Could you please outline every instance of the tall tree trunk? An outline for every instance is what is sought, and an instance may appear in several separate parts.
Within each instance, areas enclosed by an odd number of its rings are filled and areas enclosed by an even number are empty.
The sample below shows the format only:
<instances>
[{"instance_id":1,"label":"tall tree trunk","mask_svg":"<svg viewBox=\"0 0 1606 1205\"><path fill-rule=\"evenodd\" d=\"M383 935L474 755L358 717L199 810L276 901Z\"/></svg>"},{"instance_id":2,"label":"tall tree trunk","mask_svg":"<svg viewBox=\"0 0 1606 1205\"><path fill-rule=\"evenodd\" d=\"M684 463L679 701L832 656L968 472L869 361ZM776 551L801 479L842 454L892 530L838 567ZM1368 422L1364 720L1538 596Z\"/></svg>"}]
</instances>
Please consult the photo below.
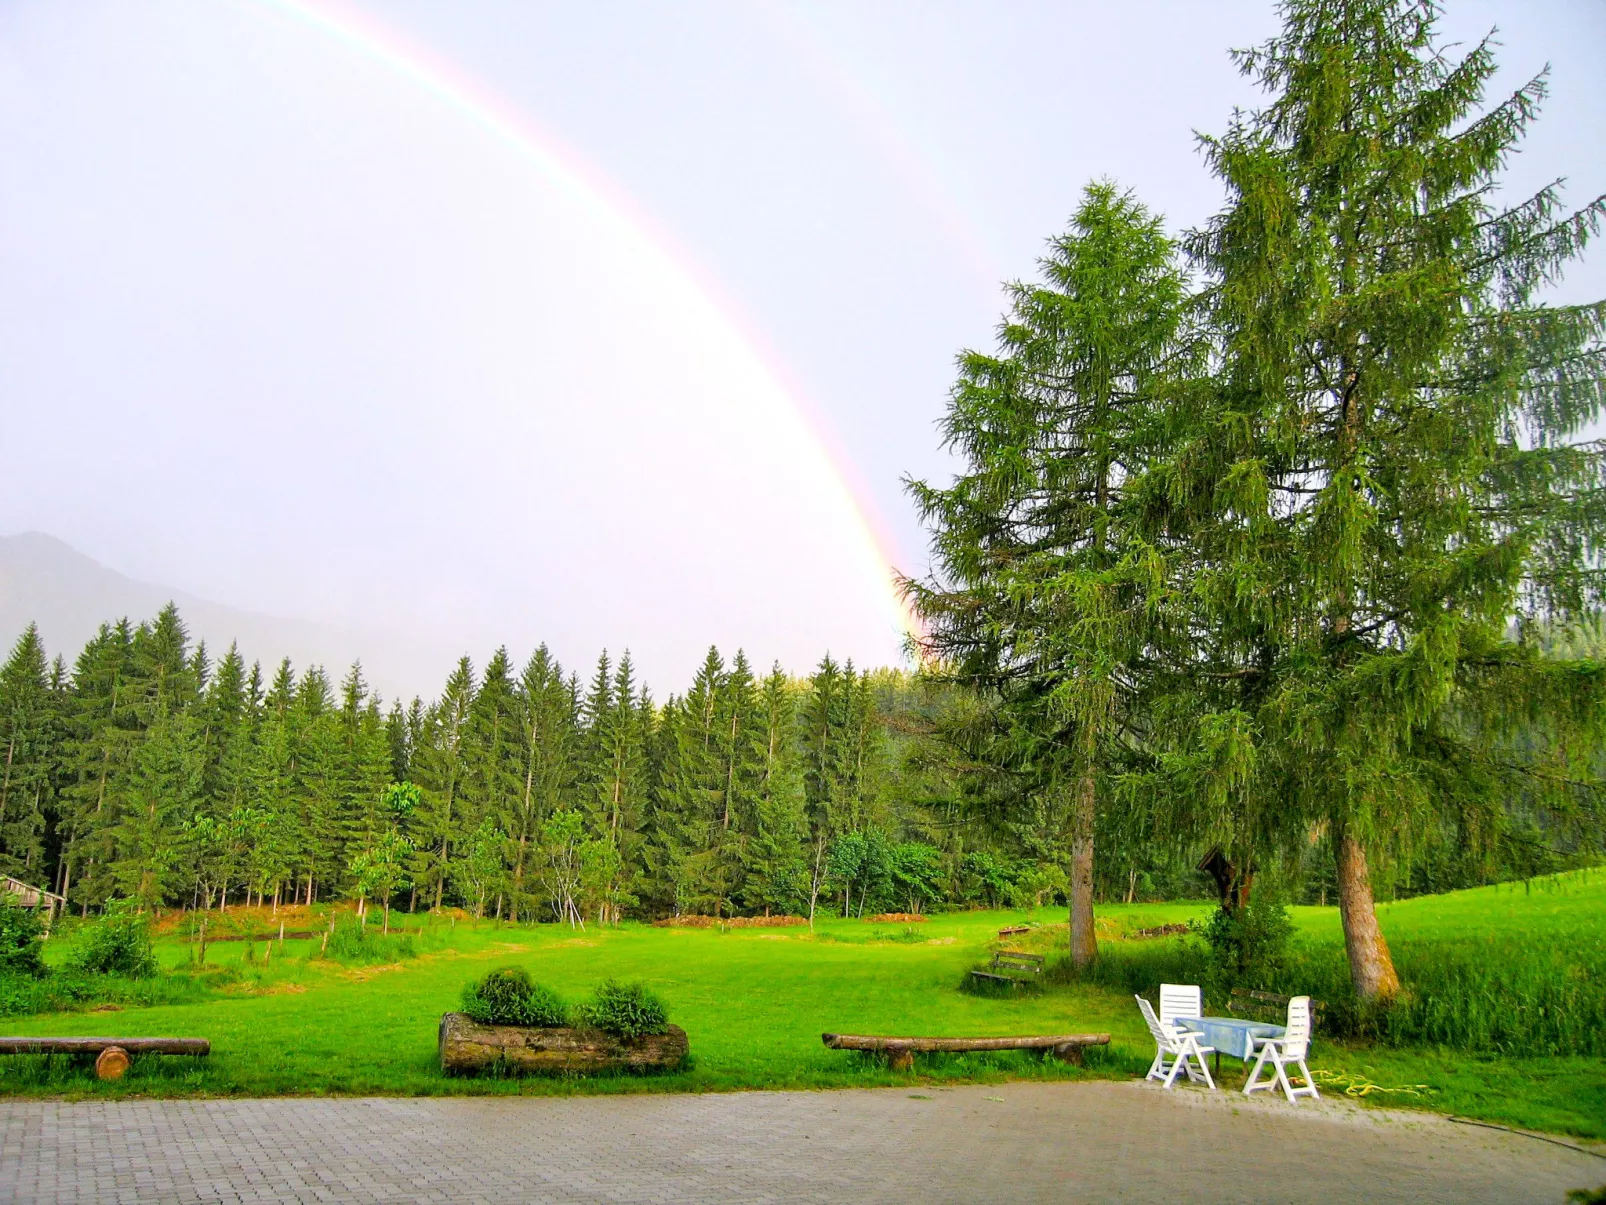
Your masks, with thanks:
<instances>
[{"instance_id":1,"label":"tall tree trunk","mask_svg":"<svg viewBox=\"0 0 1606 1205\"><path fill-rule=\"evenodd\" d=\"M1097 950L1094 924L1093 873L1094 841L1095 779L1093 768L1089 765L1081 769L1075 785L1071 819L1070 900L1070 943L1073 966L1085 968L1096 958Z\"/></svg>"},{"instance_id":2,"label":"tall tree trunk","mask_svg":"<svg viewBox=\"0 0 1606 1205\"><path fill-rule=\"evenodd\" d=\"M1363 1000L1389 1001L1399 993L1400 984L1387 943L1377 921L1365 849L1355 837L1340 830L1336 844L1336 867L1340 910L1352 980L1357 996Z\"/></svg>"}]
</instances>

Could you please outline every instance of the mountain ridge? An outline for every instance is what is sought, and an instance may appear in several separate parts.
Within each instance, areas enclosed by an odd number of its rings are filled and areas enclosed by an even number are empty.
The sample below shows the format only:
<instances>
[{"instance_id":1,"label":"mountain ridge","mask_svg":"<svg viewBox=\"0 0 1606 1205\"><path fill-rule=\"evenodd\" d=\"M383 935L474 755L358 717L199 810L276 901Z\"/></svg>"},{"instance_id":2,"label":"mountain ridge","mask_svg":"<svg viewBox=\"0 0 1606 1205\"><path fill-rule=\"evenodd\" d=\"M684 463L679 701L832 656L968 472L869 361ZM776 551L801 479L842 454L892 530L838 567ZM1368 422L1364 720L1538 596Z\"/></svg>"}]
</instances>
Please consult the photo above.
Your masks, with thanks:
<instances>
[{"instance_id":1,"label":"mountain ridge","mask_svg":"<svg viewBox=\"0 0 1606 1205\"><path fill-rule=\"evenodd\" d=\"M50 657L60 654L70 666L82 647L102 625L125 617L135 623L152 617L171 600L178 608L193 641L204 639L214 659L234 641L247 662L260 661L267 673L288 655L297 671L320 664L337 680L353 662L361 662L365 679L387 699L429 697L448 671L456 655L394 631L359 632L334 625L252 611L126 575L99 562L49 532L27 531L0 537L0 638L8 649L30 622L36 622Z\"/></svg>"}]
</instances>

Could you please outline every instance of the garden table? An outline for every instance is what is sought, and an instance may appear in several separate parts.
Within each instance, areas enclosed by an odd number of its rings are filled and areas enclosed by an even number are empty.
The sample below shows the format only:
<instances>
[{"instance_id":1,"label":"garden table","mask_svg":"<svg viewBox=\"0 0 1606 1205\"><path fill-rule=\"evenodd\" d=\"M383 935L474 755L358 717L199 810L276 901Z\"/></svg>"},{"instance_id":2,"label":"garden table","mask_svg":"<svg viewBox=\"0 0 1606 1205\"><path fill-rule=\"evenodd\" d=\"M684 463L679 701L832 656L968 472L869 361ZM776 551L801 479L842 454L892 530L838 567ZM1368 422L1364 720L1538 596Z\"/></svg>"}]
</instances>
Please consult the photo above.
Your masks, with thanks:
<instances>
[{"instance_id":1,"label":"garden table","mask_svg":"<svg viewBox=\"0 0 1606 1205\"><path fill-rule=\"evenodd\" d=\"M1262 1038L1284 1036L1284 1026L1232 1017L1204 1017L1196 1018L1178 1017L1174 1024L1202 1035L1201 1045L1213 1048L1216 1053L1216 1068L1219 1072L1219 1055L1226 1053L1246 1062L1255 1056L1254 1042Z\"/></svg>"}]
</instances>

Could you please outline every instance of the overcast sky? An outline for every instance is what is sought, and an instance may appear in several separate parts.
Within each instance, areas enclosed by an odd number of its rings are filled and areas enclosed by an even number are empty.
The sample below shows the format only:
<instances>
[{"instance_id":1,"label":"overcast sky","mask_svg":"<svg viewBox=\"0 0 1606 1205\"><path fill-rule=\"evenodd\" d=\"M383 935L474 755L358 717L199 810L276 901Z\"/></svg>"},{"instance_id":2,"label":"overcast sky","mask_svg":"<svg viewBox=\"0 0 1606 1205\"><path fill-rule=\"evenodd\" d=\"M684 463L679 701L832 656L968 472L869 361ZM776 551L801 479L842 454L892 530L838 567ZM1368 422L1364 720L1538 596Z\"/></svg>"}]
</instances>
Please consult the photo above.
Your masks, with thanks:
<instances>
[{"instance_id":1,"label":"overcast sky","mask_svg":"<svg viewBox=\"0 0 1606 1205\"><path fill-rule=\"evenodd\" d=\"M1193 142L1256 98L1225 52L1268 36L1276 19L1269 3L659 3L403 0L342 5L281 0L0 0L0 533L46 530L117 570L241 607L356 627L374 625L473 653L548 641L571 663L629 644L659 691L681 687L709 642L803 671L826 649L866 664L897 661L900 632L883 561L919 573L926 550L899 479L946 472L936 430L958 349L991 343L1004 279L1025 276L1089 179L1109 176L1183 228L1220 204ZM1568 175L1574 203L1606 190L1606 6L1600 0L1452 3L1443 28L1454 39L1501 28L1502 91L1551 63L1552 99L1510 178L1517 187ZM1606 257L1598 253L1562 290L1567 297L1606 295Z\"/></svg>"}]
</instances>

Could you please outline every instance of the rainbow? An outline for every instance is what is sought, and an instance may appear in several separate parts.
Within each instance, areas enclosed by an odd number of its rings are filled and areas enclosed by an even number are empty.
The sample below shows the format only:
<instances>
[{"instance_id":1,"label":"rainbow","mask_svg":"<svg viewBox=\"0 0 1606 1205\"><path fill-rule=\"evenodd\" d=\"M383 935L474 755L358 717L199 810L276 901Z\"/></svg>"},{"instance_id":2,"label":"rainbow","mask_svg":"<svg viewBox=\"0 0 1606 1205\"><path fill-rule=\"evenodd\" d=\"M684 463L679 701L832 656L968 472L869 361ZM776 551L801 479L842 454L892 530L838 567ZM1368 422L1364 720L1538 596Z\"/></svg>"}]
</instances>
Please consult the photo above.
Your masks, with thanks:
<instances>
[{"instance_id":1,"label":"rainbow","mask_svg":"<svg viewBox=\"0 0 1606 1205\"><path fill-rule=\"evenodd\" d=\"M884 581L884 601L891 623L900 636L918 639L923 628L903 596L892 551L897 546L856 469L823 413L794 382L765 338L740 318L734 307L685 251L621 190L606 183L580 156L469 74L397 30L331 0L259 0L374 63L448 107L479 132L520 157L573 200L607 220L632 249L672 279L716 321L733 344L749 356L794 413L850 513Z\"/></svg>"}]
</instances>

